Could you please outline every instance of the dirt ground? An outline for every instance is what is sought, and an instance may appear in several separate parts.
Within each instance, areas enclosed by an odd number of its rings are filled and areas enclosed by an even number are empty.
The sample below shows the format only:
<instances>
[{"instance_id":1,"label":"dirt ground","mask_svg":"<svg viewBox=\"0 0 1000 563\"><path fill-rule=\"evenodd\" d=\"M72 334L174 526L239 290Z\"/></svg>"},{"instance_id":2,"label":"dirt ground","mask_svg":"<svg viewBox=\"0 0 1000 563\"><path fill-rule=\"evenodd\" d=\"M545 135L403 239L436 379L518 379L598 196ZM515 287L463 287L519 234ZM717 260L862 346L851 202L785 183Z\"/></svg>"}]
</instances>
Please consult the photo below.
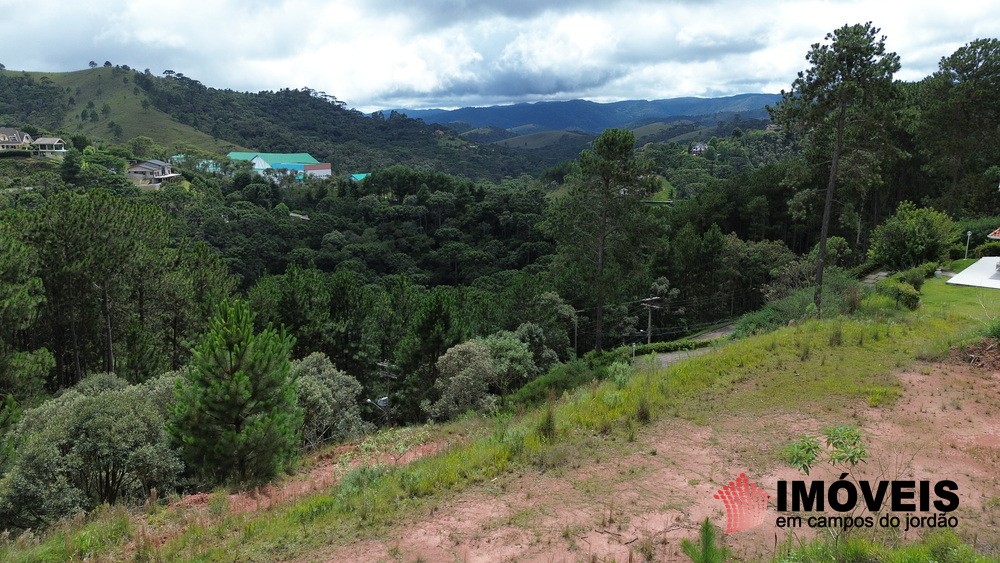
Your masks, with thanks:
<instances>
[{"instance_id":1,"label":"dirt ground","mask_svg":"<svg viewBox=\"0 0 1000 563\"><path fill-rule=\"evenodd\" d=\"M311 561L560 561L687 561L679 547L682 538L696 538L699 522L708 516L716 525L725 528L723 504L712 495L742 472L773 495L779 480L805 479L800 472L774 462L774 452L802 433L818 433L832 422L788 413L724 419L705 427L677 419L662 419L642 431L634 444L594 437L590 446L565 452L566 461L554 469L527 471L453 496L382 538L329 549L303 559ZM863 404L853 411L852 420L864 430L870 460L851 473L858 479L954 480L959 486L958 534L981 549L1000 554L1000 355L994 341L973 350L956 352L948 362L919 364L899 375L904 394L893 407L870 408ZM818 533L808 529L793 532L776 527L773 497L763 525L726 536L726 543L742 561L768 560L785 541ZM835 481L839 475L827 466L816 469L808 478ZM916 531L895 533L898 540L912 539Z\"/></svg>"}]
</instances>

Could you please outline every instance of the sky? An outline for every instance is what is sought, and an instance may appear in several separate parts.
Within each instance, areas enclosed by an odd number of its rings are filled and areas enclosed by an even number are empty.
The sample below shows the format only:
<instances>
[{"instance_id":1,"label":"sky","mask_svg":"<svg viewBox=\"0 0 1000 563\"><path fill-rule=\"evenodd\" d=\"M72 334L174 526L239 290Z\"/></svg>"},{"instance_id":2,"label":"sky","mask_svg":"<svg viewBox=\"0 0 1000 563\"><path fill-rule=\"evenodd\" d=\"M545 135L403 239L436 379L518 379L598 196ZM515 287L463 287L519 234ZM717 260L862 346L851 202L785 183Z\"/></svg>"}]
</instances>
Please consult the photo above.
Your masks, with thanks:
<instances>
[{"instance_id":1,"label":"sky","mask_svg":"<svg viewBox=\"0 0 1000 563\"><path fill-rule=\"evenodd\" d=\"M860 1L638 0L325 0L102 0L39 2L0 0L0 32L4 38L0 61L8 70L71 71L106 61L159 74L170 68L211 87L253 91L308 87L331 95L362 111L396 108L447 108L582 98L598 102L690 96L713 97L755 92L777 93L789 87L797 72L806 68L809 47L840 26L870 21L886 35L886 48L899 54L902 67L895 78L916 81L935 71L939 60L974 39L998 36L1000 12L994 1L945 2L916 0L905 3Z\"/></svg>"}]
</instances>

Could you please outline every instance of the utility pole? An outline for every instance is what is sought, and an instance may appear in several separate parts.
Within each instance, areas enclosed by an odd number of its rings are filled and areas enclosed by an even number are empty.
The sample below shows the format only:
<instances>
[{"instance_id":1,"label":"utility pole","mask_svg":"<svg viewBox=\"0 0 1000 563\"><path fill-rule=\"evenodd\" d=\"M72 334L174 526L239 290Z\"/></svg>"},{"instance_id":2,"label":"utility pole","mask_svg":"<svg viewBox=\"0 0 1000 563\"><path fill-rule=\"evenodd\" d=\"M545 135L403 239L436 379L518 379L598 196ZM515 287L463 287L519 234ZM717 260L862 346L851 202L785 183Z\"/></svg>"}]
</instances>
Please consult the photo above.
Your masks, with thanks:
<instances>
[{"instance_id":1,"label":"utility pole","mask_svg":"<svg viewBox=\"0 0 1000 563\"><path fill-rule=\"evenodd\" d=\"M660 297L651 297L642 300L641 305L647 308L648 315L647 330L647 344L651 344L652 338L652 315L653 309L658 309L662 308L652 303L659 301Z\"/></svg>"}]
</instances>

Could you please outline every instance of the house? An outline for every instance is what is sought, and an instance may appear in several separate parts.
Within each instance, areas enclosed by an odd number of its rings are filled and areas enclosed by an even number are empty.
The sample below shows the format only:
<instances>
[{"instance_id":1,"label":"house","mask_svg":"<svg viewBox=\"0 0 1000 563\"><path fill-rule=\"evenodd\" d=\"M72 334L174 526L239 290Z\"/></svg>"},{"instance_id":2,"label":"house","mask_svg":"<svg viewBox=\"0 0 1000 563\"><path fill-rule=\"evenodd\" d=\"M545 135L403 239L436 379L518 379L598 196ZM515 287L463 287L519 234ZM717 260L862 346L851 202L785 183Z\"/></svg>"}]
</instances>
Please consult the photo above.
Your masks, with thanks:
<instances>
[{"instance_id":1,"label":"house","mask_svg":"<svg viewBox=\"0 0 1000 563\"><path fill-rule=\"evenodd\" d=\"M347 179L352 180L358 182L362 181L370 175L370 173L355 173L349 175Z\"/></svg>"},{"instance_id":2,"label":"house","mask_svg":"<svg viewBox=\"0 0 1000 563\"><path fill-rule=\"evenodd\" d=\"M66 144L61 138L49 137L42 137L35 140L31 143L33 154L36 156L55 158L62 158L67 152Z\"/></svg>"},{"instance_id":3,"label":"house","mask_svg":"<svg viewBox=\"0 0 1000 563\"><path fill-rule=\"evenodd\" d=\"M332 167L330 163L321 163L313 157L307 153L263 153L241 152L229 152L228 157L233 160L250 162L253 171L259 174L272 173L282 173L282 171L295 174L297 179L301 179L307 176L320 178L331 177Z\"/></svg>"},{"instance_id":4,"label":"house","mask_svg":"<svg viewBox=\"0 0 1000 563\"><path fill-rule=\"evenodd\" d=\"M135 184L142 187L159 188L164 182L168 182L180 177L180 174L174 173L170 164L160 160L148 160L132 164L126 171L126 176Z\"/></svg>"},{"instance_id":5,"label":"house","mask_svg":"<svg viewBox=\"0 0 1000 563\"><path fill-rule=\"evenodd\" d=\"M0 151L28 151L32 150L31 144L33 140L29 134L17 130L13 128L0 128Z\"/></svg>"},{"instance_id":6,"label":"house","mask_svg":"<svg viewBox=\"0 0 1000 563\"><path fill-rule=\"evenodd\" d=\"M688 152L693 155L700 155L704 154L707 150L709 146L708 144L701 142L693 144Z\"/></svg>"}]
</instances>

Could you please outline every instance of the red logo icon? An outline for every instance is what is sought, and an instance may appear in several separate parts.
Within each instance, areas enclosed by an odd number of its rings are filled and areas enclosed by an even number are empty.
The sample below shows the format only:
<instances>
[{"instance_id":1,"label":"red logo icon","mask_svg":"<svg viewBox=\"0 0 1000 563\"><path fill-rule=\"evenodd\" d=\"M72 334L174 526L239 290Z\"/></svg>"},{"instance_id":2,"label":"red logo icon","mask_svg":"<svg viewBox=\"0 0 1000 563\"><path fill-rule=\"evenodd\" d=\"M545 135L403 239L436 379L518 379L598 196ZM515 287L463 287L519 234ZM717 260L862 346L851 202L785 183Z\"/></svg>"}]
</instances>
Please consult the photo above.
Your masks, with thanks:
<instances>
[{"instance_id":1,"label":"red logo icon","mask_svg":"<svg viewBox=\"0 0 1000 563\"><path fill-rule=\"evenodd\" d=\"M727 516L726 534L747 530L763 523L770 495L747 478L745 474L741 473L736 480L731 482L717 491L713 498L723 501Z\"/></svg>"}]
</instances>

